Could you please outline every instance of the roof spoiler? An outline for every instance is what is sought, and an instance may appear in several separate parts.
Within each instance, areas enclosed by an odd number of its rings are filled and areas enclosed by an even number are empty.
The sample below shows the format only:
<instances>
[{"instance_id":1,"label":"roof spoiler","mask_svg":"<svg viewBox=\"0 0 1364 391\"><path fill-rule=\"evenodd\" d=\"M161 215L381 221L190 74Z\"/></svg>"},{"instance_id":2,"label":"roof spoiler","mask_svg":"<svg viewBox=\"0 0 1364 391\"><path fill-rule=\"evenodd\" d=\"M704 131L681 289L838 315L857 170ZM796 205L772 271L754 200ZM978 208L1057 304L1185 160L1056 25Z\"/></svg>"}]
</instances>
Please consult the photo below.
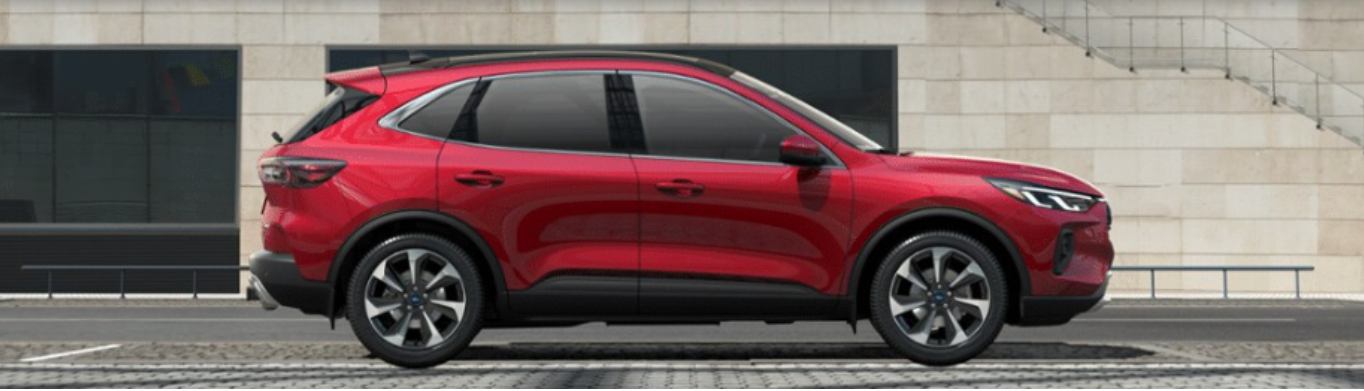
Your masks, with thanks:
<instances>
[{"instance_id":1,"label":"roof spoiler","mask_svg":"<svg viewBox=\"0 0 1364 391\"><path fill-rule=\"evenodd\" d=\"M374 95L382 95L386 90L386 73L384 67L393 65L389 64L327 74L324 79L329 83L349 89L362 91ZM432 60L430 56L420 51L408 50L409 59L406 65L415 65Z\"/></svg>"},{"instance_id":2,"label":"roof spoiler","mask_svg":"<svg viewBox=\"0 0 1364 391\"><path fill-rule=\"evenodd\" d=\"M387 85L385 76L377 65L358 69L332 73L323 76L327 83L352 90L356 90L375 95L382 95L386 90Z\"/></svg>"}]
</instances>

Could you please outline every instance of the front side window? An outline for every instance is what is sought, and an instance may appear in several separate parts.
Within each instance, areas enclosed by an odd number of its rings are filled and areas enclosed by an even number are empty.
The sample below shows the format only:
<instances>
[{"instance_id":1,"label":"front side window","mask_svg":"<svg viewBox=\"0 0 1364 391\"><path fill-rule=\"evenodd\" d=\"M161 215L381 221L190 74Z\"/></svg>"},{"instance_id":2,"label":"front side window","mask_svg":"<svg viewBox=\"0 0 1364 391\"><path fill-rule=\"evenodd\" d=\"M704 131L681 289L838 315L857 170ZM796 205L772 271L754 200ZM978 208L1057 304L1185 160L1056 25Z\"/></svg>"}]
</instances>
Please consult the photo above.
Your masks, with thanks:
<instances>
[{"instance_id":1,"label":"front side window","mask_svg":"<svg viewBox=\"0 0 1364 391\"><path fill-rule=\"evenodd\" d=\"M456 140L495 146L566 151L595 152L612 152L612 148L603 74L573 74L518 77L482 81L476 87L456 122L452 138Z\"/></svg>"},{"instance_id":2,"label":"front side window","mask_svg":"<svg viewBox=\"0 0 1364 391\"><path fill-rule=\"evenodd\" d=\"M633 75L633 81L644 131L644 142L648 155L765 162L779 162L780 143L795 132L768 113L739 98L698 82L650 75Z\"/></svg>"}]
</instances>

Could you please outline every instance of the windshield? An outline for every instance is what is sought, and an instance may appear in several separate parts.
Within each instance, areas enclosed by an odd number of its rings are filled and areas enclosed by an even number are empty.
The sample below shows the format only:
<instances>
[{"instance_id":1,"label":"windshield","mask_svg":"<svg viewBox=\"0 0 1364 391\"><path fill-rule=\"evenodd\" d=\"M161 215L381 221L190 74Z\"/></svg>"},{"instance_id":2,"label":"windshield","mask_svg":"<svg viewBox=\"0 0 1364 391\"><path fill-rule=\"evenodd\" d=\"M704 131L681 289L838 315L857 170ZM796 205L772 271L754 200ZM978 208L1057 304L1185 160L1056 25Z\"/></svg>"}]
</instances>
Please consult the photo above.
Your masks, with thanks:
<instances>
[{"instance_id":1,"label":"windshield","mask_svg":"<svg viewBox=\"0 0 1364 391\"><path fill-rule=\"evenodd\" d=\"M814 122L844 142L860 150L868 152L889 152L886 148L871 140L855 130L802 101L757 79L740 72L735 72L731 78L762 93L797 112L801 115Z\"/></svg>"}]
</instances>

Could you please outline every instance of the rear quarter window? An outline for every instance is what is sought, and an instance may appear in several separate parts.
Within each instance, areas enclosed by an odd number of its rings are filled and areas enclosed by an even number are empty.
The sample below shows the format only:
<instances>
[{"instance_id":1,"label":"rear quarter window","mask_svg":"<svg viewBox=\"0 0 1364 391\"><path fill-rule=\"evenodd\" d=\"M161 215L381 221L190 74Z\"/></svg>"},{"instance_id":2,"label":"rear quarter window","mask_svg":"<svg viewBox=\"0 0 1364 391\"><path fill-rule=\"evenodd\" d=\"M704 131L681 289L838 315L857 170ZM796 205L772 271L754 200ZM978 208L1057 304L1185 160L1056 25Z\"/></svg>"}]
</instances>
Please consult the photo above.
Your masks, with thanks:
<instances>
[{"instance_id":1,"label":"rear quarter window","mask_svg":"<svg viewBox=\"0 0 1364 391\"><path fill-rule=\"evenodd\" d=\"M321 103L304 116L301 121L292 127L291 133L283 137L286 143L293 143L305 140L325 130L345 118L363 109L377 100L378 96L362 92L339 87L335 87Z\"/></svg>"},{"instance_id":2,"label":"rear quarter window","mask_svg":"<svg viewBox=\"0 0 1364 391\"><path fill-rule=\"evenodd\" d=\"M403 130L424 135L443 140L449 137L454 129L456 120L460 117L471 94L475 89L475 84L466 84L445 93L402 121L398 126Z\"/></svg>"}]
</instances>

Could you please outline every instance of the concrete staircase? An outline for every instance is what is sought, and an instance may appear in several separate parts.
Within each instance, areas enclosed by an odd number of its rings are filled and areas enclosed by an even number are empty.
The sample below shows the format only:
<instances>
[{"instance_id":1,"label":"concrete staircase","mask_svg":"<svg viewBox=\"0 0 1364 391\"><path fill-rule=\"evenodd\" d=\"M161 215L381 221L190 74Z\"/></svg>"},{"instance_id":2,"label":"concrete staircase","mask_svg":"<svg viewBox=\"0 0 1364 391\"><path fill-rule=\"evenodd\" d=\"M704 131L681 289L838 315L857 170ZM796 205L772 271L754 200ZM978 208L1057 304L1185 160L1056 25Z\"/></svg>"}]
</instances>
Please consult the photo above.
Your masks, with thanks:
<instances>
[{"instance_id":1,"label":"concrete staircase","mask_svg":"<svg viewBox=\"0 0 1364 391\"><path fill-rule=\"evenodd\" d=\"M1313 119L1320 130L1330 130L1364 148L1364 96L1339 83L1294 57L1290 51L1276 49L1225 20L1213 17L1196 17L1124 16L1111 14L1087 0L997 0L998 5L1015 11L1040 24L1042 32L1056 35L1086 49L1086 56L1096 57L1133 72L1143 69L1213 69L1223 71L1228 79L1240 81L1270 96L1274 105L1289 108Z\"/></svg>"}]
</instances>

